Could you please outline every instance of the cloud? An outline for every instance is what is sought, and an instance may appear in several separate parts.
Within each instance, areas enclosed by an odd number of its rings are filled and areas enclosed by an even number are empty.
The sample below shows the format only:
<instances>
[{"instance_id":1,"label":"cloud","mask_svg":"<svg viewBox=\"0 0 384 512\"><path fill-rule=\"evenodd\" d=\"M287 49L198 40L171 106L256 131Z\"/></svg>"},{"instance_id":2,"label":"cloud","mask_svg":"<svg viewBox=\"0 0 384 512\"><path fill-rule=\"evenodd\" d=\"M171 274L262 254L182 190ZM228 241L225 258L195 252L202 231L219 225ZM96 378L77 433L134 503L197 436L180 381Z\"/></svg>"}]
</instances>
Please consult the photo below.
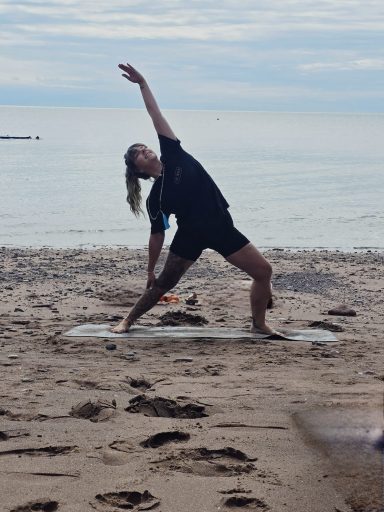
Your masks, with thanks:
<instances>
[{"instance_id":1,"label":"cloud","mask_svg":"<svg viewBox=\"0 0 384 512\"><path fill-rule=\"evenodd\" d=\"M383 36L384 22L382 0L302 0L157 0L80 0L0 0L0 40L2 47L0 86L17 83L26 87L33 84L43 89L63 87L94 90L97 97L118 96L123 89L116 71L116 61L126 58L156 81L156 89L160 90L169 107L196 106L204 95L217 107L220 103L227 108L258 108L260 99L265 99L265 108L276 103L285 91L286 100L299 105L300 95L313 103L313 111L322 93L324 98L343 88L342 80L352 77L355 91L364 91L366 96L377 89L366 77L372 72L383 70ZM139 106L139 99L130 106ZM79 96L79 104L85 99Z\"/></svg>"},{"instance_id":2,"label":"cloud","mask_svg":"<svg viewBox=\"0 0 384 512\"><path fill-rule=\"evenodd\" d=\"M125 2L114 0L106 2L100 0L76 2L71 0L33 1L13 3L9 0L0 3L0 11L16 31L34 36L52 36L127 40L140 38L144 40L157 40L161 39L206 41L210 40L235 41L255 41L291 33L336 32L346 32L379 31L384 29L384 22L380 14L382 8L380 2L369 0L362 6L357 1L345 0L315 2L311 0L285 0L284 4L280 0L236 2L232 0L212 1L190 1L180 0L153 2L148 0Z\"/></svg>"},{"instance_id":3,"label":"cloud","mask_svg":"<svg viewBox=\"0 0 384 512\"><path fill-rule=\"evenodd\" d=\"M44 87L66 89L90 89L94 87L93 81L81 75L81 73L75 74L73 69L69 69L61 70L59 79L55 67L47 67L42 61L34 60L16 60L0 57L0 85L4 86L13 85L33 86L44 88ZM1 70L7 70L6 73Z\"/></svg>"},{"instance_id":4,"label":"cloud","mask_svg":"<svg viewBox=\"0 0 384 512\"><path fill-rule=\"evenodd\" d=\"M309 72L336 71L379 71L384 70L384 59L368 58L362 58L353 60L338 62L315 62L301 65L297 66L300 71Z\"/></svg>"}]
</instances>

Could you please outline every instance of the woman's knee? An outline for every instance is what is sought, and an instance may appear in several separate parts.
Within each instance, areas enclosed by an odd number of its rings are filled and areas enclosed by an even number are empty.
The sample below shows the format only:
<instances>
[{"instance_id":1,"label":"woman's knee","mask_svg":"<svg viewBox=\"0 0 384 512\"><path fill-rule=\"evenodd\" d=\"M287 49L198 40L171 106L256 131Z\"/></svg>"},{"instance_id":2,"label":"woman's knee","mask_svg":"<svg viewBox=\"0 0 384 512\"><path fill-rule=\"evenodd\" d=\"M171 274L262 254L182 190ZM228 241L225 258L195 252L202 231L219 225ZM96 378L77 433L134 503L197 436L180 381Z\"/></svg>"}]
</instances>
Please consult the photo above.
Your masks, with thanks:
<instances>
[{"instance_id":1,"label":"woman's knee","mask_svg":"<svg viewBox=\"0 0 384 512\"><path fill-rule=\"evenodd\" d=\"M272 276L272 272L273 272L271 264L266 260L265 260L255 268L252 276L254 280L259 281L270 281Z\"/></svg>"},{"instance_id":2,"label":"woman's knee","mask_svg":"<svg viewBox=\"0 0 384 512\"><path fill-rule=\"evenodd\" d=\"M187 270L193 263L193 261L185 259L176 255L171 252L169 252L167 260L165 264L164 268L155 282L157 287L158 287L165 293L172 289L177 285L181 278Z\"/></svg>"},{"instance_id":3,"label":"woman's knee","mask_svg":"<svg viewBox=\"0 0 384 512\"><path fill-rule=\"evenodd\" d=\"M272 265L267 261L266 264L266 275L267 275L269 279L271 279L273 271Z\"/></svg>"},{"instance_id":4,"label":"woman's knee","mask_svg":"<svg viewBox=\"0 0 384 512\"><path fill-rule=\"evenodd\" d=\"M155 282L155 287L157 287L163 294L169 291L176 286L179 280L178 276L161 273Z\"/></svg>"}]
</instances>

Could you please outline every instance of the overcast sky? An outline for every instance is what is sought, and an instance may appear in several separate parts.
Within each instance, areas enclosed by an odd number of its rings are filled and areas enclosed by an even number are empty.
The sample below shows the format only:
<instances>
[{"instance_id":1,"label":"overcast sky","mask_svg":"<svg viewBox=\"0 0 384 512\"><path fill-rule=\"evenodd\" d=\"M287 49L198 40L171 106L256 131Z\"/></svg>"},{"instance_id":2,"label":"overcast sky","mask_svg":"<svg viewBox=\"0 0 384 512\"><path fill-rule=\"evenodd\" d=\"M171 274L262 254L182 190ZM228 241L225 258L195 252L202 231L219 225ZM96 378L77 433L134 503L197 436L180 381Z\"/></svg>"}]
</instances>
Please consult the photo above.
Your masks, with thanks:
<instances>
[{"instance_id":1,"label":"overcast sky","mask_svg":"<svg viewBox=\"0 0 384 512\"><path fill-rule=\"evenodd\" d=\"M92 0L0 0L0 105L92 106L141 108L140 95L121 76L116 64L128 61L145 74L163 108L274 111L384 112L384 0Z\"/></svg>"}]
</instances>

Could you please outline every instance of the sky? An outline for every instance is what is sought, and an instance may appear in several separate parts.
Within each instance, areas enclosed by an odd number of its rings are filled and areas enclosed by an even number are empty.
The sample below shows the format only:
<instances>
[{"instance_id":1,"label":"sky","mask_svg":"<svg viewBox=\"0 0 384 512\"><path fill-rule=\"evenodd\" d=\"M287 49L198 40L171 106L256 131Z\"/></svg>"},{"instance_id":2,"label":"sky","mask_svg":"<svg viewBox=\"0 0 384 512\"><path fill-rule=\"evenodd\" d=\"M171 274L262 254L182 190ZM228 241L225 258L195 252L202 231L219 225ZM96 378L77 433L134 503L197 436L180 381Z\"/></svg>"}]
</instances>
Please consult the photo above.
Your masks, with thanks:
<instances>
[{"instance_id":1,"label":"sky","mask_svg":"<svg viewBox=\"0 0 384 512\"><path fill-rule=\"evenodd\" d=\"M0 0L0 105L14 105L142 108L141 97L121 75L117 67L118 62L128 62L143 73L163 109L194 109L311 112L384 112L384 0L83 0Z\"/></svg>"}]
</instances>

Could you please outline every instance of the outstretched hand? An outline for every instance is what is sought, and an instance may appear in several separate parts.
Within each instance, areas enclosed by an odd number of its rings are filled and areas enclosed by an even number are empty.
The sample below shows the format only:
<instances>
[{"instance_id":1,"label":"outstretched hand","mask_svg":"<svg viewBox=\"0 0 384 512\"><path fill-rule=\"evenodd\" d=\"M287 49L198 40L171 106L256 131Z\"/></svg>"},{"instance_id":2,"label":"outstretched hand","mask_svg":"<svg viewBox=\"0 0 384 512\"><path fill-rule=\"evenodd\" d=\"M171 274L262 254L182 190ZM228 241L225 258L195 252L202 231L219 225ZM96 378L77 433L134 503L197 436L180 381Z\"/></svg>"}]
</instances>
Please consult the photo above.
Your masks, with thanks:
<instances>
[{"instance_id":1,"label":"outstretched hand","mask_svg":"<svg viewBox=\"0 0 384 512\"><path fill-rule=\"evenodd\" d=\"M127 64L119 64L118 67L125 72L121 75L131 82L134 83L142 84L145 80L143 76L132 66L130 64L126 63Z\"/></svg>"},{"instance_id":2,"label":"outstretched hand","mask_svg":"<svg viewBox=\"0 0 384 512\"><path fill-rule=\"evenodd\" d=\"M176 141L177 138L173 131L161 112L155 98L142 74L139 72L132 66L128 63L118 65L119 69L125 72L121 75L129 81L139 85L146 109L151 118L157 133ZM147 284L147 288L151 287L155 278L151 276Z\"/></svg>"}]
</instances>

